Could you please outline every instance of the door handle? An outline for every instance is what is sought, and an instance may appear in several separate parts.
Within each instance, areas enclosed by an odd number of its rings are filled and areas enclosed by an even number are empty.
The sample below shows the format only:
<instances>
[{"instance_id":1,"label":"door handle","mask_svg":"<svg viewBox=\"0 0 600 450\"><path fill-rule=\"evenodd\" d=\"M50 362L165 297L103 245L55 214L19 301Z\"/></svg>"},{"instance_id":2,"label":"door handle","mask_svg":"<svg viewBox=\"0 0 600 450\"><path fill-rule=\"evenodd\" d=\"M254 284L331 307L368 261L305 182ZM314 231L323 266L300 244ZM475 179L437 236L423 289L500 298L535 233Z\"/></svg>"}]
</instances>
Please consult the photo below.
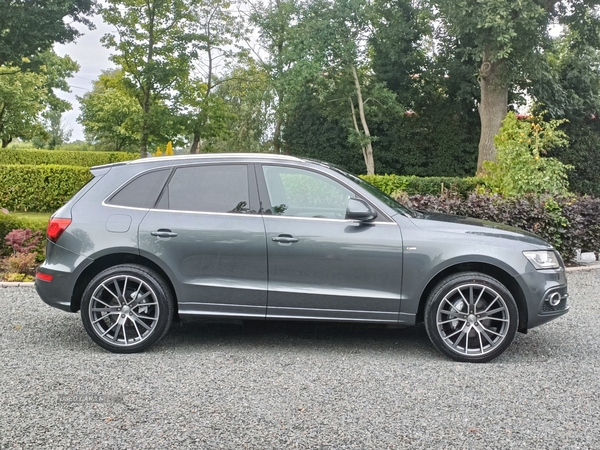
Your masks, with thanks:
<instances>
[{"instance_id":1,"label":"door handle","mask_svg":"<svg viewBox=\"0 0 600 450\"><path fill-rule=\"evenodd\" d=\"M272 241L284 244L294 243L299 241L299 239L295 238L290 235L280 235L280 236L272 238Z\"/></svg>"},{"instance_id":2,"label":"door handle","mask_svg":"<svg viewBox=\"0 0 600 450\"><path fill-rule=\"evenodd\" d=\"M166 229L160 229L156 231L152 231L150 234L153 236L161 238L166 238L177 237L177 233L170 231L172 230Z\"/></svg>"}]
</instances>

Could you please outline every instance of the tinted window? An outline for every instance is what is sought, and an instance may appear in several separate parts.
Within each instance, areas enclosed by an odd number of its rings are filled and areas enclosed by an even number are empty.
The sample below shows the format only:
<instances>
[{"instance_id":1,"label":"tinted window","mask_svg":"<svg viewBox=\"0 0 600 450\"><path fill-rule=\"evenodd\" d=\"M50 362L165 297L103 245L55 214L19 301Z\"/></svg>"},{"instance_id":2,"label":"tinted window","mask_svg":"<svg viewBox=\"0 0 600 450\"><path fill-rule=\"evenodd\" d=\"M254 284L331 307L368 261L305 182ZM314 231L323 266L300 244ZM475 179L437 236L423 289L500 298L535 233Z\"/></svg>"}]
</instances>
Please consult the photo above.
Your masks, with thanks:
<instances>
[{"instance_id":1,"label":"tinted window","mask_svg":"<svg viewBox=\"0 0 600 450\"><path fill-rule=\"evenodd\" d=\"M161 200L161 206L172 210L231 213L239 212L244 213L249 211L248 171L246 165L215 165L213 166L201 166L178 168L172 178L165 193L166 201Z\"/></svg>"},{"instance_id":2,"label":"tinted window","mask_svg":"<svg viewBox=\"0 0 600 450\"><path fill-rule=\"evenodd\" d=\"M272 166L264 166L263 170L271 204L271 213L277 215L304 217L333 218L343 219L345 215L348 199L354 196L352 192L332 179L314 172L300 169Z\"/></svg>"},{"instance_id":3,"label":"tinted window","mask_svg":"<svg viewBox=\"0 0 600 450\"><path fill-rule=\"evenodd\" d=\"M109 204L131 207L146 208L152 208L161 192L170 172L169 168L147 173L136 178L125 186L108 201Z\"/></svg>"}]
</instances>

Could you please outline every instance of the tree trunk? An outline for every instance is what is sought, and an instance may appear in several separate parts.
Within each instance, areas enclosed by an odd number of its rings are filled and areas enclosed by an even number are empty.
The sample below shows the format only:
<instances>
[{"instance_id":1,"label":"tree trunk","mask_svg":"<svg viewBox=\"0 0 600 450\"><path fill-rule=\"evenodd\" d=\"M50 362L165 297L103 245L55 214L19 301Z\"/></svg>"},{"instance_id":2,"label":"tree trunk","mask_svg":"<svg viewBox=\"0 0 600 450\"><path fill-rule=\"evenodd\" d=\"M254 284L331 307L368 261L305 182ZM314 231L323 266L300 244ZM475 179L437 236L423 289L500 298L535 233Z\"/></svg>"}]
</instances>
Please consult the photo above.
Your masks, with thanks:
<instances>
[{"instance_id":1,"label":"tree trunk","mask_svg":"<svg viewBox=\"0 0 600 450\"><path fill-rule=\"evenodd\" d=\"M198 152L200 138L199 134L195 133L194 132L193 140L192 144L190 148L190 154L197 154Z\"/></svg>"},{"instance_id":2,"label":"tree trunk","mask_svg":"<svg viewBox=\"0 0 600 450\"><path fill-rule=\"evenodd\" d=\"M364 134L368 139L367 143L363 147L363 154L365 158L366 167L367 171L367 175L374 175L375 171L372 144L370 138L371 137L364 111L364 105L362 96L362 92L357 73L355 66L352 63L351 69L357 95L359 115Z\"/></svg>"},{"instance_id":3,"label":"tree trunk","mask_svg":"<svg viewBox=\"0 0 600 450\"><path fill-rule=\"evenodd\" d=\"M479 107L479 111L481 123L481 133L480 137L477 169L477 173L481 173L484 161L496 161L496 149L494 143L494 138L500 129L502 122L507 114L508 104L508 84L502 78L502 61L490 61L489 52L484 52L484 59L480 71L480 79L481 101Z\"/></svg>"},{"instance_id":4,"label":"tree trunk","mask_svg":"<svg viewBox=\"0 0 600 450\"><path fill-rule=\"evenodd\" d=\"M2 148L6 148L12 141L13 140L12 137L8 139L4 139L4 137L1 142L2 142L1 145Z\"/></svg>"},{"instance_id":5,"label":"tree trunk","mask_svg":"<svg viewBox=\"0 0 600 450\"><path fill-rule=\"evenodd\" d=\"M278 117L276 121L276 122L273 139L273 143L274 153L278 154L281 153L281 138L282 118Z\"/></svg>"}]
</instances>

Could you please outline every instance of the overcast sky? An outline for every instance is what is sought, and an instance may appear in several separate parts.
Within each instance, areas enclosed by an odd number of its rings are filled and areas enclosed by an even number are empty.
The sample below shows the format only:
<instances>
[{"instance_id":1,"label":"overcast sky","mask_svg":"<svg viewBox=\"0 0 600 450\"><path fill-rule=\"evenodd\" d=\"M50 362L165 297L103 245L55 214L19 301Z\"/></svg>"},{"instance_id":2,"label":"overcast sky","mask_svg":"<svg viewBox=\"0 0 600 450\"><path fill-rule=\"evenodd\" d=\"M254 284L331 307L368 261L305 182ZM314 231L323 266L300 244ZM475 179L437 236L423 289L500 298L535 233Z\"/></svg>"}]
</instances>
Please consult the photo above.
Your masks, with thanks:
<instances>
[{"instance_id":1,"label":"overcast sky","mask_svg":"<svg viewBox=\"0 0 600 450\"><path fill-rule=\"evenodd\" d=\"M72 110L65 113L63 117L66 127L73 130L71 141L84 140L83 129L75 120L80 113L79 106L76 96L81 96L92 89L93 81L97 79L103 70L113 67L109 59L110 51L101 45L100 40L103 35L112 31L112 27L104 23L99 15L91 18L96 25L96 30L89 30L84 27L79 27L84 34L76 42L66 45L55 45L55 52L61 56L68 55L80 65L80 71L72 78L67 81L71 87L71 93L57 93L72 104Z\"/></svg>"}]
</instances>

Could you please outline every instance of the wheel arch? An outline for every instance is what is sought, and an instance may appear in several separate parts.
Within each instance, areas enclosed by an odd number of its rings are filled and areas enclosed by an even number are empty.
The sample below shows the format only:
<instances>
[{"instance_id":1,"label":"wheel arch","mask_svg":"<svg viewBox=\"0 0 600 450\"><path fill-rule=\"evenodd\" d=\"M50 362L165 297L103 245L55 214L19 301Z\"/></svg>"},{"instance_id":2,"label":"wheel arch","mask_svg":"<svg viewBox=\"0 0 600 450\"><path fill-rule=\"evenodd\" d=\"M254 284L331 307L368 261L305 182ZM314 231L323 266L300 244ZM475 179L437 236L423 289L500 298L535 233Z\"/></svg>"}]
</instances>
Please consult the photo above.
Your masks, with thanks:
<instances>
[{"instance_id":1,"label":"wheel arch","mask_svg":"<svg viewBox=\"0 0 600 450\"><path fill-rule=\"evenodd\" d=\"M73 289L73 293L71 299L71 311L76 312L80 309L82 296L89 282L98 274L107 268L122 264L138 264L154 271L160 275L171 291L175 302L175 320L178 320L178 303L175 290L170 278L161 267L149 259L137 254L127 253L116 253L103 256L95 260L83 270L77 279Z\"/></svg>"},{"instance_id":2,"label":"wheel arch","mask_svg":"<svg viewBox=\"0 0 600 450\"><path fill-rule=\"evenodd\" d=\"M476 262L468 262L453 265L444 269L434 276L428 283L423 291L419 300L419 305L416 319L416 323L424 322L424 317L425 305L430 294L437 284L443 279L451 275L463 272L477 272L482 273L496 279L508 289L515 300L519 313L519 318L518 331L526 333L528 320L528 313L526 299L523 290L515 278L509 273L503 269L490 263Z\"/></svg>"}]
</instances>

